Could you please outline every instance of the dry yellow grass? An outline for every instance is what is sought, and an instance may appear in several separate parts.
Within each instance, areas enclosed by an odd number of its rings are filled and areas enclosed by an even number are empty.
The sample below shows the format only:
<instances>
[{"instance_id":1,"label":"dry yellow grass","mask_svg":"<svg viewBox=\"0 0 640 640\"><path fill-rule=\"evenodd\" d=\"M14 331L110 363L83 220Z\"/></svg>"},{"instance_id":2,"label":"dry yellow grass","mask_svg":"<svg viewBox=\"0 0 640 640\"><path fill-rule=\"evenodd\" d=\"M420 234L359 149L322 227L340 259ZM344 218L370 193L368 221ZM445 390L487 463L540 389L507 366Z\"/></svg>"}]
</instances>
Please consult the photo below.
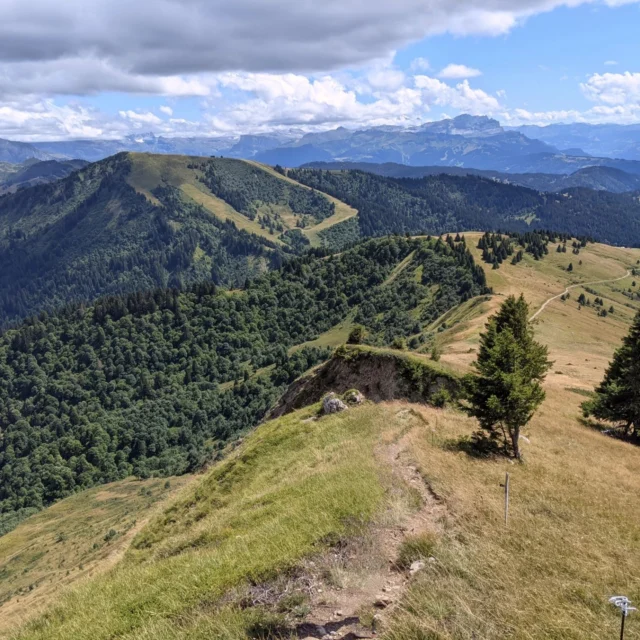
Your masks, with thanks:
<instances>
[{"instance_id":1,"label":"dry yellow grass","mask_svg":"<svg viewBox=\"0 0 640 640\"><path fill-rule=\"evenodd\" d=\"M56 599L66 587L104 572L120 560L134 537L146 523L149 517L178 489L191 481L194 476L184 476L179 478L140 480L128 479L85 491L62 501L28 519L14 530L0 538L0 637L16 624L39 612Z\"/></svg>"},{"instance_id":2,"label":"dry yellow grass","mask_svg":"<svg viewBox=\"0 0 640 640\"><path fill-rule=\"evenodd\" d=\"M616 636L620 620L606 599L620 592L640 601L640 449L587 428L580 421L581 390L591 390L601 379L605 368L640 304L633 302L634 309L622 306L631 302L618 291L631 285L631 280L597 287L599 293L614 302L616 314L599 318L593 308L578 309L579 288L568 301L552 301L535 322L537 338L548 345L555 364L545 383L547 399L525 431L529 436L523 465L473 459L449 445L476 429L474 421L452 411L421 408L432 432L412 434L412 452L435 491L444 499L456 522L440 549L437 561L412 585L385 636L388 640L482 638L598 639ZM528 258L525 264L486 271L496 296L476 308L475 316L450 328L443 360L466 370L472 362L480 330L505 295L523 293L534 310L572 283L621 276L640 259L640 251L617 249L602 245L590 245L577 256L552 253L539 263ZM503 480L507 470L511 475L511 513L508 529L503 524ZM627 637L640 637L640 620L629 620ZM572 261L575 268L580 258L584 264L571 274L560 268Z\"/></svg>"}]
</instances>

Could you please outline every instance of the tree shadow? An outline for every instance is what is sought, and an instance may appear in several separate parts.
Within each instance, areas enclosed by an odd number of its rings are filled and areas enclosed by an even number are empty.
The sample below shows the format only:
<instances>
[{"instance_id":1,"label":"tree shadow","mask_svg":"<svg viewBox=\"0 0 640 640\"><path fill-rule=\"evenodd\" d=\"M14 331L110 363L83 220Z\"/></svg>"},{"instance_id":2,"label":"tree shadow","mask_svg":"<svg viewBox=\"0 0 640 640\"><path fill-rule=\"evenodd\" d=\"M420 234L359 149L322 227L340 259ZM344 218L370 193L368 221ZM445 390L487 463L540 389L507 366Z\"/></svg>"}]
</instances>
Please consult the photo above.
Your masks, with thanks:
<instances>
[{"instance_id":1,"label":"tree shadow","mask_svg":"<svg viewBox=\"0 0 640 640\"><path fill-rule=\"evenodd\" d=\"M498 438L488 436L485 432L478 431L469 436L463 436L459 438L451 439L444 442L443 448L449 451L462 452L470 457L478 459L493 459L498 458L511 457L509 452Z\"/></svg>"},{"instance_id":2,"label":"tree shadow","mask_svg":"<svg viewBox=\"0 0 640 640\"><path fill-rule=\"evenodd\" d=\"M617 426L606 423L587 417L581 417L577 419L582 425L612 438L632 444L636 446L640 446L640 435L635 432L628 433L627 429L623 426Z\"/></svg>"}]
</instances>

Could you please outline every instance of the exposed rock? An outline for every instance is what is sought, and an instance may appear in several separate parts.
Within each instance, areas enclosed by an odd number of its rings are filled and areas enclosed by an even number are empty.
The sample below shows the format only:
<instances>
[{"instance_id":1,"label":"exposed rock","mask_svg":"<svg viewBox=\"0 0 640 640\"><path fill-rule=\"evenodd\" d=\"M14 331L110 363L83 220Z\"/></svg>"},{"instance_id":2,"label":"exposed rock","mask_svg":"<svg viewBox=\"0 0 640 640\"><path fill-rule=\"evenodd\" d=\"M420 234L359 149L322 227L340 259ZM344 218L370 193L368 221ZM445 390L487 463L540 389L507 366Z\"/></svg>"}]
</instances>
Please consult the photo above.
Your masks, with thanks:
<instances>
[{"instance_id":1,"label":"exposed rock","mask_svg":"<svg viewBox=\"0 0 640 640\"><path fill-rule=\"evenodd\" d=\"M392 602L391 598L388 596L384 594L380 594L376 599L374 603L374 606L378 608L385 608L389 606Z\"/></svg>"},{"instance_id":2,"label":"exposed rock","mask_svg":"<svg viewBox=\"0 0 640 640\"><path fill-rule=\"evenodd\" d=\"M411 576L422 570L426 566L424 561L420 560L415 560L410 566L409 572Z\"/></svg>"},{"instance_id":3,"label":"exposed rock","mask_svg":"<svg viewBox=\"0 0 640 640\"><path fill-rule=\"evenodd\" d=\"M285 415L294 410L319 402L328 391L332 391L339 395L357 388L369 401L378 402L399 399L420 403L430 402L445 390L453 400L459 396L461 387L459 378L454 374L445 372L440 366L436 367L425 360L419 360L404 352L392 353L357 348L344 348L338 350L331 360L295 381L284 394L278 403L268 414L267 419L272 419Z\"/></svg>"},{"instance_id":4,"label":"exposed rock","mask_svg":"<svg viewBox=\"0 0 640 640\"><path fill-rule=\"evenodd\" d=\"M331 414L341 412L348 409L347 405L341 400L337 397L335 393L330 393L323 399L323 403L322 405L324 414Z\"/></svg>"}]
</instances>

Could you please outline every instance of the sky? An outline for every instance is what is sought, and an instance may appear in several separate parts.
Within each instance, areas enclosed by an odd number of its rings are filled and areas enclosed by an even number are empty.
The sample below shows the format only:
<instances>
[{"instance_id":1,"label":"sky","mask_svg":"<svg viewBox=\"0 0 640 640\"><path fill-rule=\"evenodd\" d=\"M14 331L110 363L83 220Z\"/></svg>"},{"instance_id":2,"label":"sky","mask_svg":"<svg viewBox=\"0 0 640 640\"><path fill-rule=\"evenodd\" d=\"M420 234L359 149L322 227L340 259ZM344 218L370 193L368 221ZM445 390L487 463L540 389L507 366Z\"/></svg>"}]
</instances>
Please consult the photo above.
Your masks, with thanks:
<instances>
[{"instance_id":1,"label":"sky","mask_svg":"<svg viewBox=\"0 0 640 640\"><path fill-rule=\"evenodd\" d=\"M98 138L111 139L148 132L168 136L215 136L391 125L409 126L466 113L495 117L505 126L567 122L640 124L640 0L321 0L67 0L0 0L0 138L28 141Z\"/></svg>"}]
</instances>

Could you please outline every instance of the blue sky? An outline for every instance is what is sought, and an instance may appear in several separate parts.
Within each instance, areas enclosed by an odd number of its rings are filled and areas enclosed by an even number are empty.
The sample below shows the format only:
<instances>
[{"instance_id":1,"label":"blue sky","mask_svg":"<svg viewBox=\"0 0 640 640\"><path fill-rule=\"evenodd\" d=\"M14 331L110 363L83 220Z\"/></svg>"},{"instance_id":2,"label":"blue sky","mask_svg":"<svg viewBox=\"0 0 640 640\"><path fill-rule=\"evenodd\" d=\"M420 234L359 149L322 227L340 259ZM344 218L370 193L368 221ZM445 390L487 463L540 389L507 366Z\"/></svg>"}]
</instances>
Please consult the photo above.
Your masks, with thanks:
<instances>
[{"instance_id":1,"label":"blue sky","mask_svg":"<svg viewBox=\"0 0 640 640\"><path fill-rule=\"evenodd\" d=\"M467 112L495 117L505 124L569 122L640 123L640 4L635 0L398 0L392 5L374 0L326 0L322 5L305 0L293 4L284 0L238 0L231 5L217 0L142 0L134 6L122 0L67 0L60 8L41 0L39 21L34 23L33 12L0 0L0 137L23 140L118 137L149 131L165 135L228 135L393 124L411 125Z\"/></svg>"}]
</instances>

